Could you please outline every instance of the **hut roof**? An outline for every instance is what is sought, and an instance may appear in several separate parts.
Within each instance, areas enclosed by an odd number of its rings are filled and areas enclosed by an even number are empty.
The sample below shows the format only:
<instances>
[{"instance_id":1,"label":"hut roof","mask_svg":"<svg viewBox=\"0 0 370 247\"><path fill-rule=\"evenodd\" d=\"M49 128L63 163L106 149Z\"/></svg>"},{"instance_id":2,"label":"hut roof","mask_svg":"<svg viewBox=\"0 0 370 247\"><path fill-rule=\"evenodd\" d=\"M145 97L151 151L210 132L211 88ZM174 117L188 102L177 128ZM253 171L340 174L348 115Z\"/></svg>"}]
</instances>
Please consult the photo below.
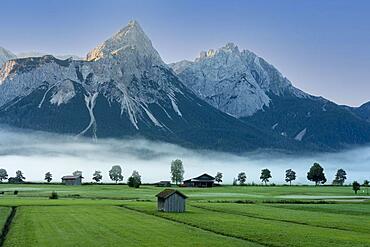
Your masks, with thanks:
<instances>
[{"instance_id":1,"label":"hut roof","mask_svg":"<svg viewBox=\"0 0 370 247\"><path fill-rule=\"evenodd\" d=\"M170 181L160 181L156 183L154 184L169 184L172 182Z\"/></svg>"},{"instance_id":2,"label":"hut roof","mask_svg":"<svg viewBox=\"0 0 370 247\"><path fill-rule=\"evenodd\" d=\"M172 189L166 189L156 195L156 197L160 198L165 199L172 195L176 193L183 197L183 198L187 198L187 196L180 192L180 191Z\"/></svg>"},{"instance_id":3,"label":"hut roof","mask_svg":"<svg viewBox=\"0 0 370 247\"><path fill-rule=\"evenodd\" d=\"M68 176L63 176L62 179L65 180L74 180L79 178L83 178L84 177L80 176L66 175Z\"/></svg>"}]
</instances>

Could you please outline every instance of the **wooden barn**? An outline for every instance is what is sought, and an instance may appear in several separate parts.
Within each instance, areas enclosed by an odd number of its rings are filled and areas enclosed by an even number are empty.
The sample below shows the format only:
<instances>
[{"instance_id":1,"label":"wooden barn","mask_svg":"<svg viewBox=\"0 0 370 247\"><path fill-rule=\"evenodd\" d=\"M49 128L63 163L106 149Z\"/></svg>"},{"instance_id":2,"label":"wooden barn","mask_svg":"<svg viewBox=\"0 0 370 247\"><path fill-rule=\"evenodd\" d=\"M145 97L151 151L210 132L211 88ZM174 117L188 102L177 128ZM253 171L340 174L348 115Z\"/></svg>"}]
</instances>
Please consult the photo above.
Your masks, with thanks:
<instances>
[{"instance_id":1,"label":"wooden barn","mask_svg":"<svg viewBox=\"0 0 370 247\"><path fill-rule=\"evenodd\" d=\"M205 173L197 177L186 180L183 183L184 186L189 187L212 187L214 184L215 179L214 177L209 175Z\"/></svg>"},{"instance_id":2,"label":"wooden barn","mask_svg":"<svg viewBox=\"0 0 370 247\"><path fill-rule=\"evenodd\" d=\"M67 176L63 176L62 179L62 183L65 185L81 185L83 176L77 176L69 175Z\"/></svg>"},{"instance_id":3,"label":"wooden barn","mask_svg":"<svg viewBox=\"0 0 370 247\"><path fill-rule=\"evenodd\" d=\"M185 207L186 201L187 196L180 192L180 191L172 189L166 189L156 195L157 199L157 203L158 211L169 212L183 212L185 211Z\"/></svg>"},{"instance_id":4,"label":"wooden barn","mask_svg":"<svg viewBox=\"0 0 370 247\"><path fill-rule=\"evenodd\" d=\"M154 185L158 187L171 187L171 182L169 181L160 181L154 184Z\"/></svg>"}]
</instances>

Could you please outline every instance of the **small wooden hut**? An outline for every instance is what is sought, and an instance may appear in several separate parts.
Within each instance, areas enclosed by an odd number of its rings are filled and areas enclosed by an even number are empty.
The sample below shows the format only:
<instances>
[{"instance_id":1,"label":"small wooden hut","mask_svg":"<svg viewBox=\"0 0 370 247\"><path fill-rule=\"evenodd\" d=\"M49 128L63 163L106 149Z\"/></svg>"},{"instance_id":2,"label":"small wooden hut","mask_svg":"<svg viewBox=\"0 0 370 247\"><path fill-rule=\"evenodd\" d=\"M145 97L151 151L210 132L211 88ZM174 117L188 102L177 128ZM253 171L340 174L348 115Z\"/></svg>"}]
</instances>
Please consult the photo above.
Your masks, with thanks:
<instances>
[{"instance_id":1,"label":"small wooden hut","mask_svg":"<svg viewBox=\"0 0 370 247\"><path fill-rule=\"evenodd\" d=\"M180 191L172 189L166 189L156 195L157 199L157 203L158 211L169 212L183 212L185 211L185 207L186 201L187 196L180 192Z\"/></svg>"},{"instance_id":2,"label":"small wooden hut","mask_svg":"<svg viewBox=\"0 0 370 247\"><path fill-rule=\"evenodd\" d=\"M160 181L154 184L154 185L158 187L171 187L171 182L169 181Z\"/></svg>"},{"instance_id":3,"label":"small wooden hut","mask_svg":"<svg viewBox=\"0 0 370 247\"><path fill-rule=\"evenodd\" d=\"M67 176L63 176L62 179L62 183L65 185L81 185L83 176L75 176L69 175Z\"/></svg>"}]
</instances>

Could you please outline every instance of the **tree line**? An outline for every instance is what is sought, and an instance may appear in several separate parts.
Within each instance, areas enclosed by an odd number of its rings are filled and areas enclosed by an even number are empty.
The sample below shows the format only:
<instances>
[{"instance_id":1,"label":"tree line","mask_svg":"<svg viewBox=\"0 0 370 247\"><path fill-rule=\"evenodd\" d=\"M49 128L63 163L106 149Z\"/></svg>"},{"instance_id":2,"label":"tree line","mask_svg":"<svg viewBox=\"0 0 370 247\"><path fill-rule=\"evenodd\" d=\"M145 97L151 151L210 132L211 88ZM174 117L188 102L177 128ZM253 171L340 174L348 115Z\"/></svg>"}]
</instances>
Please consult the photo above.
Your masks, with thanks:
<instances>
[{"instance_id":1,"label":"tree line","mask_svg":"<svg viewBox=\"0 0 370 247\"><path fill-rule=\"evenodd\" d=\"M320 184L324 184L328 181L325 176L324 169L319 163L314 163L307 173L307 179L315 183L316 186ZM171 174L171 181L177 185L183 181L185 172L182 160L176 159L171 162L170 172ZM0 183L4 180L8 180L8 183L23 183L25 179L23 172L19 170L16 171L15 177L8 177L7 171L0 167ZM120 165L114 165L108 172L110 179L116 183L123 181L122 169ZM131 176L127 180L127 184L131 187L139 188L141 184L141 176L138 171L134 170ZM345 170L341 169L338 169L332 184L342 186L347 178L347 174ZM233 180L233 185L246 185L247 177L245 172L240 172ZM266 168L261 170L260 181L266 185L272 177L271 171ZM285 181L291 185L292 181L296 180L296 172L291 169L285 170ZM93 174L92 179L98 184L103 178L102 171L96 170ZM219 184L223 182L223 175L220 171L215 176L215 181ZM356 194L361 187L361 184L354 180L352 187ZM46 172L44 180L49 183L53 180L51 172ZM82 171L74 171L73 176L82 176ZM367 188L369 187L369 181L365 179L363 186Z\"/></svg>"},{"instance_id":2,"label":"tree line","mask_svg":"<svg viewBox=\"0 0 370 247\"><path fill-rule=\"evenodd\" d=\"M325 176L324 169L319 163L314 163L310 168L307 174L307 180L314 182L317 187L320 184L324 184L328 181ZM173 183L180 184L183 180L184 168L181 160L178 159L171 162L171 179ZM332 182L332 185L337 185L342 186L347 178L347 174L345 170L341 169L338 169ZM260 181L266 185L272 177L271 172L269 169L266 168L261 170ZM233 179L233 185L245 185L247 180L247 176L245 172L241 172L236 176L238 177ZM296 173L293 169L289 169L285 171L285 181L291 185L292 181L296 180ZM223 182L223 175L220 171L215 176L215 181L219 184ZM352 182L352 187L356 195L358 190L360 190L361 185L356 181ZM368 193L369 181L365 179L363 186L367 188L367 195Z\"/></svg>"},{"instance_id":3,"label":"tree line","mask_svg":"<svg viewBox=\"0 0 370 247\"><path fill-rule=\"evenodd\" d=\"M23 172L19 170L16 171L16 176L14 177L9 177L8 179L8 174L6 170L2 168L0 168L0 182L3 182L4 180L8 180L8 183L12 183L16 184L19 183L23 183L26 178L24 176ZM120 165L115 165L109 170L109 174L110 179L116 183L123 181L122 169ZM132 174L127 180L127 184L131 187L139 188L141 184L141 176L138 171L134 170ZM103 178L102 172L98 170L96 170L93 174L93 175L92 179L97 183L99 183ZM51 172L46 172L45 175L44 180L48 183L49 183L53 180L53 176ZM72 173L74 177L75 176L81 176L82 178L82 171L77 170Z\"/></svg>"}]
</instances>

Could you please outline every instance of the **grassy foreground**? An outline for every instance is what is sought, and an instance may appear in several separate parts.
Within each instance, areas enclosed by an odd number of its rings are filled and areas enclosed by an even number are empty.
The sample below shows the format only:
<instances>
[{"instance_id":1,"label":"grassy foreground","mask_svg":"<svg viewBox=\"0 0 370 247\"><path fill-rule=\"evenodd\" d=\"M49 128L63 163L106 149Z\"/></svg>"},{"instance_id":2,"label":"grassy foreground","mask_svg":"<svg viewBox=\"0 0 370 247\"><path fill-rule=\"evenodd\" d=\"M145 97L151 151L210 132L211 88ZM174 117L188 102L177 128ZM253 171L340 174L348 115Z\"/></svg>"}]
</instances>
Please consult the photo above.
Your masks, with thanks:
<instances>
[{"instance_id":1,"label":"grassy foreground","mask_svg":"<svg viewBox=\"0 0 370 247\"><path fill-rule=\"evenodd\" d=\"M4 227L12 207L16 207L15 215L10 224L3 246L180 246L269 246L273 247L296 246L370 246L370 202L364 198L354 201L345 197L353 195L350 187L315 187L311 186L241 187L224 186L215 188L203 189L179 188L189 197L186 213L157 213L154 195L163 189L151 186L143 186L138 189L129 188L125 185L88 185L78 186L46 185L15 185L1 184L0 191L6 191L0 197L0 225ZM47 199L52 191L56 191L61 198L55 200ZM307 200L285 199L294 196L310 196ZM315 204L322 201L326 195L331 204ZM317 197L321 199L314 201L312 197ZM14 190L18 190L18 194L14 196Z\"/></svg>"},{"instance_id":2,"label":"grassy foreground","mask_svg":"<svg viewBox=\"0 0 370 247\"><path fill-rule=\"evenodd\" d=\"M215 246L259 246L255 244L250 244L237 239L232 239L219 235L197 229L189 226L168 221L152 216L144 216L139 213L122 208L107 206L88 207L82 206L55 206L53 207L43 206L33 207L20 207L15 218L15 220L4 246L122 246L124 240L124 246L172 246L174 242L178 246L204 246L208 244Z\"/></svg>"}]
</instances>

